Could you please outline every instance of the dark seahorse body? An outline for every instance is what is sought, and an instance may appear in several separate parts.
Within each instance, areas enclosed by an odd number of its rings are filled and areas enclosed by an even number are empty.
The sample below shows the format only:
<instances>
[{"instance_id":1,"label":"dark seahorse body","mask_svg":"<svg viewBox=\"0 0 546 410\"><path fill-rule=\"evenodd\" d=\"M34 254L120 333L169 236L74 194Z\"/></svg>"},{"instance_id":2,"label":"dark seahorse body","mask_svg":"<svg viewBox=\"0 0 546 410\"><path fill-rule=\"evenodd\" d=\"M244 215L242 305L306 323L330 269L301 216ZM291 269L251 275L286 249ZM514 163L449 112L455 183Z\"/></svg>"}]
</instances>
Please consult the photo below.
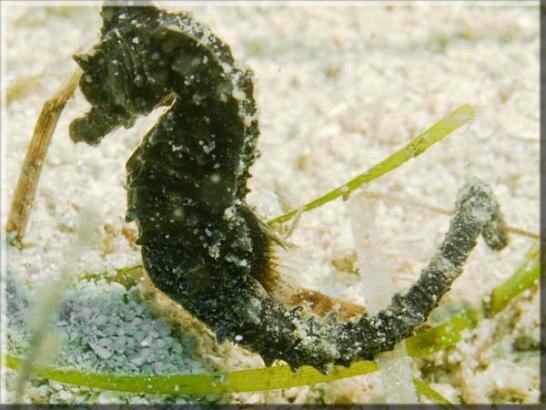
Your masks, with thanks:
<instances>
[{"instance_id":1,"label":"dark seahorse body","mask_svg":"<svg viewBox=\"0 0 546 410\"><path fill-rule=\"evenodd\" d=\"M445 242L415 285L404 295L395 295L390 306L374 317L362 315L343 322L337 320L335 311L321 318L298 307L289 309L267 291L268 276L273 271L272 250L276 241L266 225L257 218L245 201L249 168L257 157L256 144L259 133L251 72L240 68L234 63L229 47L186 14L170 14L156 8L151 3L143 7L118 7L105 4L102 9L103 23L100 42L88 53L74 57L84 71L80 87L92 107L91 112L71 123L70 130L72 140L96 144L116 127L130 128L138 116L146 115L160 105L170 105L128 161L128 204L127 219L136 221L140 235L137 242L141 247L144 266L153 283L162 291L215 331L218 340L231 340L261 355L267 365L278 359L284 360L294 369L308 364L324 372L333 364L349 365L353 361L372 358L380 352L392 349L397 342L411 335L425 319L461 271L461 267L482 231L489 245L500 250L505 244L505 238L498 228L503 223L496 204L482 183L473 184L460 194L458 209L472 207L483 211L475 219L461 211L456 214Z\"/></svg>"}]
</instances>

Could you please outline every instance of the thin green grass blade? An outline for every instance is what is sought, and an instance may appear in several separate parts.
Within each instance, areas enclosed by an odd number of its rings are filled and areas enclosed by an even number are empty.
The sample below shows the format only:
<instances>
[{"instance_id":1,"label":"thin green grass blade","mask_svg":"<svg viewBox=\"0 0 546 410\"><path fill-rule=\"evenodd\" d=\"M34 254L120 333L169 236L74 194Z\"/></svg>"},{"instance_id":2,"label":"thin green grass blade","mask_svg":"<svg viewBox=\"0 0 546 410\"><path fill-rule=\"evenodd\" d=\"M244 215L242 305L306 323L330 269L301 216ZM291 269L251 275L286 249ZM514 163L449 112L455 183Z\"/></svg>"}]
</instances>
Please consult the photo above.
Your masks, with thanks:
<instances>
[{"instance_id":1,"label":"thin green grass blade","mask_svg":"<svg viewBox=\"0 0 546 410\"><path fill-rule=\"evenodd\" d=\"M453 410L459 409L447 399L435 390L420 380L414 377L413 381L416 388L418 394L427 398L433 402L434 404L438 404L442 409Z\"/></svg>"},{"instance_id":2,"label":"thin green grass blade","mask_svg":"<svg viewBox=\"0 0 546 410\"><path fill-rule=\"evenodd\" d=\"M493 316L505 308L508 303L515 297L531 287L538 282L540 275L540 250L539 241L536 241L526 255L525 261L518 269L515 274L502 284L493 290L489 306L486 306L486 311L489 316Z\"/></svg>"},{"instance_id":3,"label":"thin green grass blade","mask_svg":"<svg viewBox=\"0 0 546 410\"><path fill-rule=\"evenodd\" d=\"M57 381L58 382L107 390L141 393L162 394L215 394L272 390L309 385L342 379L370 373L378 370L378 366L373 361L361 361L352 365L348 368L336 366L329 375L323 375L313 368L305 366L295 373L287 366L280 366L213 374L196 374L163 376L159 375L141 376L93 373L75 370L63 370L48 366L37 366L33 371L34 377ZM22 360L5 354L2 359L6 367L16 370L21 366Z\"/></svg>"},{"instance_id":4,"label":"thin green grass blade","mask_svg":"<svg viewBox=\"0 0 546 410\"><path fill-rule=\"evenodd\" d=\"M419 135L404 147L396 152L392 155L367 171L352 179L343 185L329 192L323 196L304 205L302 213L319 207L340 197L346 196L363 185L370 182L395 169L409 160L416 157L421 154L433 145L458 128L468 123L474 118L475 110L471 105L466 104L459 107L452 112L447 116ZM271 225L288 221L296 215L301 209L297 208L267 222Z\"/></svg>"}]
</instances>

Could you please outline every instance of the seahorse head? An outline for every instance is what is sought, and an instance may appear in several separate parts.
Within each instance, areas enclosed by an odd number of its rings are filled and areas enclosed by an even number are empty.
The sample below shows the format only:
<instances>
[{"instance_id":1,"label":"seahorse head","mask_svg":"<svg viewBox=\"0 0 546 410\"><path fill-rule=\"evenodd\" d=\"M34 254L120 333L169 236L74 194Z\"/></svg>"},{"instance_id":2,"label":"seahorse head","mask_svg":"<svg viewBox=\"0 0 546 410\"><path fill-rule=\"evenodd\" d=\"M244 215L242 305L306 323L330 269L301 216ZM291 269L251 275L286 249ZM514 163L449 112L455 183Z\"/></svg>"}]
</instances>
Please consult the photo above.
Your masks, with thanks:
<instances>
[{"instance_id":1,"label":"seahorse head","mask_svg":"<svg viewBox=\"0 0 546 410\"><path fill-rule=\"evenodd\" d=\"M215 192L219 179L231 186L228 197L243 198L248 191L246 182L250 175L249 168L257 156L256 143L259 132L257 114L253 93L253 80L251 71L236 64L229 48L205 26L195 21L189 13L169 13L154 6L150 3L136 7L123 3L106 3L102 9L103 24L99 43L86 53L75 55L74 59L83 70L79 88L92 107L85 115L72 121L69 127L70 137L74 142L83 141L92 145L98 145L104 136L119 127L131 128L138 117L148 114L158 106L172 104L169 110L159 121L165 127L153 134L155 143L159 138L175 149L169 150L185 157L181 164L191 164L190 157L195 163L191 173L196 173L199 166L200 177L211 179ZM180 147L184 147L184 153L180 153Z\"/></svg>"},{"instance_id":2,"label":"seahorse head","mask_svg":"<svg viewBox=\"0 0 546 410\"><path fill-rule=\"evenodd\" d=\"M84 116L73 121L70 127L70 135L73 142L83 141L95 146L107 134L121 126L129 128L133 125L137 117L148 114L159 105L164 105L170 101L169 94L171 90L171 77L159 50L154 49L155 40L163 31L158 22L161 11L150 4L143 7L130 7L112 6L107 3L102 7L103 24L101 35L101 41L88 52L75 55L74 58L83 71L79 87L92 106L91 110ZM142 30L144 24L148 29Z\"/></svg>"}]
</instances>

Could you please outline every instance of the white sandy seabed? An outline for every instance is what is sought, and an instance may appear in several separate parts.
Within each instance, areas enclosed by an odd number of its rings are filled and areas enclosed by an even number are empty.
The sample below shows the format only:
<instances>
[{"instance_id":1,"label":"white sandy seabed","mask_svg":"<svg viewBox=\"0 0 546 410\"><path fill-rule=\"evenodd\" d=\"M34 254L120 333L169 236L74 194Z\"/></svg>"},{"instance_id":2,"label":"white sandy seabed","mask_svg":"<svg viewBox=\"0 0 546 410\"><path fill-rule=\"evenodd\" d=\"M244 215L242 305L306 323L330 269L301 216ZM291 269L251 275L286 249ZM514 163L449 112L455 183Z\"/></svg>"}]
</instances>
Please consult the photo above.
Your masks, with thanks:
<instances>
[{"instance_id":1,"label":"white sandy seabed","mask_svg":"<svg viewBox=\"0 0 546 410\"><path fill-rule=\"evenodd\" d=\"M386 3L274 3L259 5L161 3L167 10L190 10L232 48L235 57L252 68L256 76L256 96L261 112L261 157L252 169L250 201L255 204L263 193L278 192L295 207L310 200L376 164L458 106L469 102L477 111L475 122L366 188L371 192L393 194L405 200L450 209L467 173L478 176L493 187L510 225L538 233L539 219L539 2L518 2ZM140 255L121 232L135 227L125 224L124 163L154 119L142 119L133 130L118 130L95 149L69 141L67 123L88 109L79 92L63 113L45 164L22 252L7 248L7 271L28 286L7 285L8 310L3 309L3 351L23 355L29 340L27 288L54 282L65 271L72 278L61 299L70 320L61 315L58 331L63 341L56 362L60 366L130 374L158 374L223 371L264 366L260 358L228 343L217 346L211 333L187 317L182 330L175 330L141 297L142 287L127 289L104 279L118 269L140 263ZM70 55L95 43L100 26L100 3L31 4L2 2L3 34L2 176L3 226L27 144L42 104L75 68ZM518 402L538 403L539 380L539 322L538 289L521 294L502 314L483 322L454 347L411 364L416 376L456 403ZM340 200L303 216L291 240L300 247L282 261L300 283L358 303L367 278L353 270L354 247L347 204ZM46 380L33 380L25 394L26 401L60 403L127 403L207 401L243 403L366 403L381 400L381 378L379 372L327 384L269 392L196 397L116 393L71 387ZM448 227L449 218L406 202L380 201L377 210L378 237L401 288L409 286L432 255ZM451 306L480 303L495 288L515 272L533 241L515 234L509 247L497 255L480 242L443 304ZM14 372L4 372L2 402L13 399ZM83 221L91 226L88 241L77 249L77 231Z\"/></svg>"}]
</instances>

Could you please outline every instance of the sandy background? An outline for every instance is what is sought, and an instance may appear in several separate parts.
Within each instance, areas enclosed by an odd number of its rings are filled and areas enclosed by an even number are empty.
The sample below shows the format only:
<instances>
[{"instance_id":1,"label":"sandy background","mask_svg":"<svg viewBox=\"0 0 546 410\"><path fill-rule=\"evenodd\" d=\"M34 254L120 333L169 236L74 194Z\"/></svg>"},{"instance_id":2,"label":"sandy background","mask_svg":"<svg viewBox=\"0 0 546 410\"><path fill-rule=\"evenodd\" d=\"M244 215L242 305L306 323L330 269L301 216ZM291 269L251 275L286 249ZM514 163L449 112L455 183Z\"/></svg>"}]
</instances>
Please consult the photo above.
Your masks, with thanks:
<instances>
[{"instance_id":1,"label":"sandy background","mask_svg":"<svg viewBox=\"0 0 546 410\"><path fill-rule=\"evenodd\" d=\"M273 190L295 207L335 187L382 160L458 106L470 102L478 111L474 123L368 187L369 192L392 194L411 201L451 209L458 189L468 173L487 181L498 195L509 225L539 233L539 3L461 2L447 5L428 2L346 4L311 3L232 6L214 3L156 3L170 10L190 10L232 48L235 58L252 68L256 76L256 97L261 113L260 158L252 169L250 202ZM139 254L121 233L125 225L124 163L157 115L139 121L134 129L114 132L98 148L71 144L66 125L87 108L80 93L66 108L50 148L26 237L27 248L21 253L8 249L8 269L30 280L49 281L67 269L76 276L84 272L97 275L139 263ZM3 33L2 177L3 225L27 143L43 102L52 95L75 67L70 55L95 43L100 26L100 3L63 3L63 7L2 2ZM515 339L524 335L538 341L538 291L522 295L501 318L484 321L464 344L414 364L414 373L454 402L538 402L538 351L514 352ZM351 270L354 255L348 208L341 200L304 216L291 239L300 248L282 260L301 285L319 289L339 297L359 302L364 279ZM378 236L397 277L397 287L407 287L427 262L447 230L449 218L406 203L379 202L377 212ZM508 249L494 255L481 241L445 302L455 304L467 301L475 305L515 271L533 241L515 235ZM210 400L245 402L368 403L382 393L379 373L321 386L216 398ZM200 369L261 367L260 359L228 345L209 353ZM40 393L28 393L32 400L70 402L81 393L89 403L101 395L70 389L46 382ZM73 253L82 214L93 227L85 247ZM95 291L108 294L108 287L90 286L72 294L91 297ZM102 395L102 401L137 401L133 395ZM10 374L1 400L9 400ZM215 349L208 334L203 349ZM160 399L142 395L143 402Z\"/></svg>"}]
</instances>

